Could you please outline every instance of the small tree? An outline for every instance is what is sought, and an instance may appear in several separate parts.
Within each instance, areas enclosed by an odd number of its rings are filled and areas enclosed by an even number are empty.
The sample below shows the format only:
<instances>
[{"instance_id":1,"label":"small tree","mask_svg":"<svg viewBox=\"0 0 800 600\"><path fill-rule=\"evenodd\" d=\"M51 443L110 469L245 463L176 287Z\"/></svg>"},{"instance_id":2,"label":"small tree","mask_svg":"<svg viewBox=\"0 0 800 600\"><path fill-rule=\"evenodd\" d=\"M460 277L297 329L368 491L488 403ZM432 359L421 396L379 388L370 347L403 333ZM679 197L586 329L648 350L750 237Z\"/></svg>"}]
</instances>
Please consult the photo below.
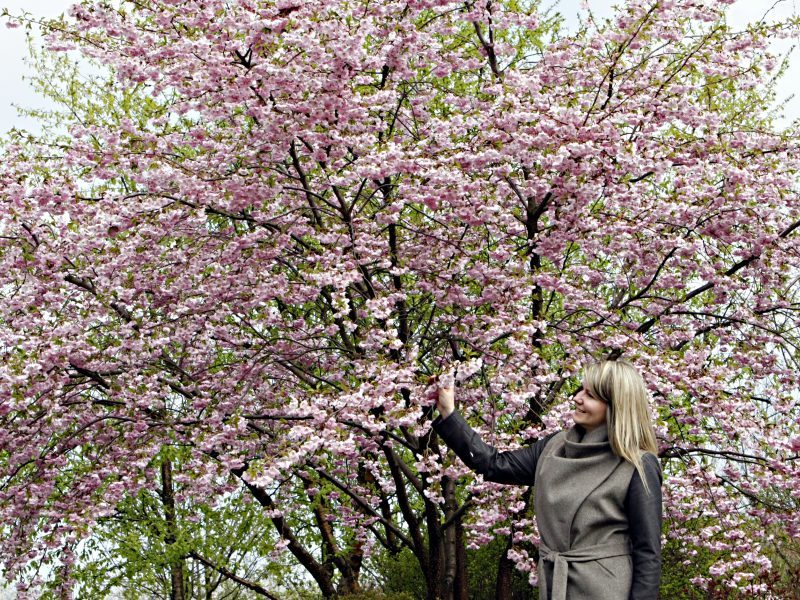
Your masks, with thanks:
<instances>
[{"instance_id":1,"label":"small tree","mask_svg":"<svg viewBox=\"0 0 800 600\"><path fill-rule=\"evenodd\" d=\"M123 499L112 514L100 520L93 528L91 537L81 546L74 576L78 584L78 596L82 598L107 598L112 592L123 598L198 599L276 598L282 587L284 568L275 552L271 525L259 506L240 492L208 504L183 500L183 489L175 485L175 477L181 480L180 467L175 473L175 460L163 458L158 471L161 476L154 489L141 491L137 496Z\"/></svg>"}]
</instances>

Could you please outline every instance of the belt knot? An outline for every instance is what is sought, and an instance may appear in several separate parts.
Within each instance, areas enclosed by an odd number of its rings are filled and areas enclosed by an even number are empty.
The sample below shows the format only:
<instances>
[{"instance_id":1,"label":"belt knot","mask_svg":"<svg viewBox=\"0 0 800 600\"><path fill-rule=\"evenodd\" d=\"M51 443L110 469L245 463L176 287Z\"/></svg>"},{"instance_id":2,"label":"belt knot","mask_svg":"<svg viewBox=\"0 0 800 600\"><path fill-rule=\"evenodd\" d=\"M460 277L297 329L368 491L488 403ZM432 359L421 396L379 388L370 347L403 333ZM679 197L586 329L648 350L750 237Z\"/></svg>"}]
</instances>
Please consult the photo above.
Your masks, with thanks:
<instances>
[{"instance_id":1,"label":"belt knot","mask_svg":"<svg viewBox=\"0 0 800 600\"><path fill-rule=\"evenodd\" d=\"M614 542L583 547L560 552L551 549L542 541L539 548L540 558L539 563L539 575L541 584L542 600L566 600L568 578L569 562L587 562L615 556L629 555L631 551L629 542ZM554 564L552 597L548 595L548 584L542 567L544 562L550 562Z\"/></svg>"}]
</instances>

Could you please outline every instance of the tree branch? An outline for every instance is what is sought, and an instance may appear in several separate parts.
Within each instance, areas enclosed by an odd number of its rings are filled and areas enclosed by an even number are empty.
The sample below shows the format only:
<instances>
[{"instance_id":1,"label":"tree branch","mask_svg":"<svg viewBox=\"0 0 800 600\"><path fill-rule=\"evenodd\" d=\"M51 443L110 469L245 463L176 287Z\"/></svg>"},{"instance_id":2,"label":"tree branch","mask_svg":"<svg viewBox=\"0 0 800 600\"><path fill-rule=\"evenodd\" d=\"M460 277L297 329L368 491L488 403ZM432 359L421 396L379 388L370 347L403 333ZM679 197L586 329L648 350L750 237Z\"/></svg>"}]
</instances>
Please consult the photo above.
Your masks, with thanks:
<instances>
[{"instance_id":1,"label":"tree branch","mask_svg":"<svg viewBox=\"0 0 800 600\"><path fill-rule=\"evenodd\" d=\"M389 529L410 548L414 548L413 542L393 523L387 520L370 506L368 502L362 498L346 485L342 483L324 470L319 468L314 468L318 473L351 498L362 511L376 518Z\"/></svg>"},{"instance_id":2,"label":"tree branch","mask_svg":"<svg viewBox=\"0 0 800 600\"><path fill-rule=\"evenodd\" d=\"M309 572L319 586L323 594L332 597L335 593L331 572L315 559L313 555L304 548L295 535L283 516L272 516L271 520L279 535L288 543L287 547L304 568ZM277 506L269 493L264 489L245 480L243 476L247 469L247 465L236 469L232 469L231 473L241 479L256 500L264 507L270 510L275 510Z\"/></svg>"},{"instance_id":3,"label":"tree branch","mask_svg":"<svg viewBox=\"0 0 800 600\"><path fill-rule=\"evenodd\" d=\"M266 597L272 600L279 600L279 598L271 593L260 585L254 582L244 579L222 566L217 565L210 560L200 555L196 551L191 551L185 556L194 559L215 570L227 578L244 587L258 594Z\"/></svg>"}]
</instances>

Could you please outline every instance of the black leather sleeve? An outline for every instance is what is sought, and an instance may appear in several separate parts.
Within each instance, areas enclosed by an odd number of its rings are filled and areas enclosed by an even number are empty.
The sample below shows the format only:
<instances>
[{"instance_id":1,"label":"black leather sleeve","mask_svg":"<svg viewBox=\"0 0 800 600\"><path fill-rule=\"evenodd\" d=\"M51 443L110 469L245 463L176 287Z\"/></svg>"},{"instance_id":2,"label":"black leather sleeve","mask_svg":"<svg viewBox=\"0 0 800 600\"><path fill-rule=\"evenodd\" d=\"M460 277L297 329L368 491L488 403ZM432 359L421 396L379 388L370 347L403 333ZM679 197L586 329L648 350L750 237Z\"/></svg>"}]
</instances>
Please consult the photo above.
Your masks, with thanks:
<instances>
[{"instance_id":1,"label":"black leather sleeve","mask_svg":"<svg viewBox=\"0 0 800 600\"><path fill-rule=\"evenodd\" d=\"M632 545L633 577L629 600L655 600L658 596L661 572L661 546L662 500L661 490L662 478L660 466L658 460L654 455L648 453L643 456L644 472L648 487L646 491L638 471L634 471L625 500L625 508L628 516L630 536Z\"/></svg>"},{"instance_id":2,"label":"black leather sleeve","mask_svg":"<svg viewBox=\"0 0 800 600\"><path fill-rule=\"evenodd\" d=\"M529 446L513 451L499 452L493 447L483 442L480 437L466 422L457 410L445 419L437 418L433 424L435 430L443 440L469 468L480 474L488 481L506 484L533 485L535 476L536 465L547 442L552 435L542 439Z\"/></svg>"}]
</instances>

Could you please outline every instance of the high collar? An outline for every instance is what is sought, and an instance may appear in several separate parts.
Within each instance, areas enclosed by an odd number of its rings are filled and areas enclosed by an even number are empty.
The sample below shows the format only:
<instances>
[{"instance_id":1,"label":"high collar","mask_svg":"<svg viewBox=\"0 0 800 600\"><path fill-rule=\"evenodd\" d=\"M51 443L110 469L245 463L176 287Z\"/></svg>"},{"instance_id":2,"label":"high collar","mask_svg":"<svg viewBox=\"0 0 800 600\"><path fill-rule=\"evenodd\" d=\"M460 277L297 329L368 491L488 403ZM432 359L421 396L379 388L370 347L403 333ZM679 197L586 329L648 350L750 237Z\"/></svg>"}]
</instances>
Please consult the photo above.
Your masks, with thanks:
<instances>
[{"instance_id":1,"label":"high collar","mask_svg":"<svg viewBox=\"0 0 800 600\"><path fill-rule=\"evenodd\" d=\"M573 426L567 433L565 441L564 451L567 458L583 458L607 452L610 448L610 443L608 437L607 425L603 424L588 432L583 428L577 425Z\"/></svg>"}]
</instances>

